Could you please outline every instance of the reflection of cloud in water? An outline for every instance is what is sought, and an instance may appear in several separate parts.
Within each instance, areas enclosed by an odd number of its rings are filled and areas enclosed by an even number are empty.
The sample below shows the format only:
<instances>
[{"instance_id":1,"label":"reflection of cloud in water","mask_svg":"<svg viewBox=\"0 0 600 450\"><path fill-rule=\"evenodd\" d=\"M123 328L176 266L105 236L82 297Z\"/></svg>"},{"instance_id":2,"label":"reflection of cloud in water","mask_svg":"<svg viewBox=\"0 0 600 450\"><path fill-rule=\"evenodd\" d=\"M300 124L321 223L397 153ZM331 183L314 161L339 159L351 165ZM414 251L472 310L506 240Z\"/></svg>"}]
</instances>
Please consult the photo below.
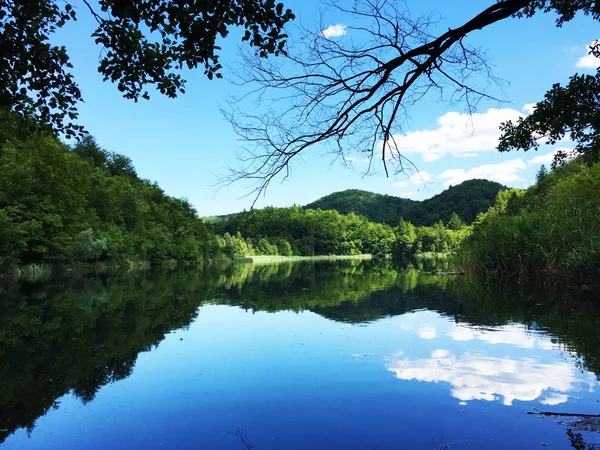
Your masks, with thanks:
<instances>
[{"instance_id":1,"label":"reflection of cloud in water","mask_svg":"<svg viewBox=\"0 0 600 450\"><path fill-rule=\"evenodd\" d=\"M455 324L454 328L446 334L455 341L465 341L478 340L493 344L506 344L528 349L537 348L551 350L561 347L547 339L543 339L539 333L529 331L522 325L507 325L494 328L495 329L474 328L464 324Z\"/></svg>"},{"instance_id":2,"label":"reflection of cloud in water","mask_svg":"<svg viewBox=\"0 0 600 450\"><path fill-rule=\"evenodd\" d=\"M568 396L563 394L560 394L554 393L549 395L545 398L541 400L540 399L540 403L546 405L551 405L549 406L555 405L566 402L568 400Z\"/></svg>"},{"instance_id":3,"label":"reflection of cloud in water","mask_svg":"<svg viewBox=\"0 0 600 450\"><path fill-rule=\"evenodd\" d=\"M432 339L436 338L437 334L437 330L433 327L428 325L420 327L417 331L417 333L421 338L426 339Z\"/></svg>"},{"instance_id":4,"label":"reflection of cloud in water","mask_svg":"<svg viewBox=\"0 0 600 450\"><path fill-rule=\"evenodd\" d=\"M404 380L416 380L430 382L448 382L453 386L452 396L462 401L477 400L493 401L502 397L504 405L511 405L514 400L533 401L546 394L540 403L554 405L566 402L568 398L567 393L581 389L583 383L588 390L596 384L595 377L590 373L584 373L578 380L576 367L566 362L540 363L530 358L510 359L506 357L502 358L467 352L457 357L450 351L439 349L432 352L431 358L421 359L410 359L397 355L389 359L386 366L389 371L394 372L397 378Z\"/></svg>"}]
</instances>

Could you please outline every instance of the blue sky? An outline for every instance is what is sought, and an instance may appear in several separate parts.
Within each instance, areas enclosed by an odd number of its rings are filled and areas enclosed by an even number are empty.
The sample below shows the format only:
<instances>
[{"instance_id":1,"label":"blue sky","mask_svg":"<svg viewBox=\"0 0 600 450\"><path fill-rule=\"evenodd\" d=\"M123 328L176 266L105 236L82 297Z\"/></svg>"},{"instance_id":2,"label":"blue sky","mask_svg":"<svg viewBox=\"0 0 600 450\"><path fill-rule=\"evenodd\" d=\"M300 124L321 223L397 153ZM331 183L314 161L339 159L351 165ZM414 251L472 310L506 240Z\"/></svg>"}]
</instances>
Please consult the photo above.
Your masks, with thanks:
<instances>
[{"instance_id":1,"label":"blue sky","mask_svg":"<svg viewBox=\"0 0 600 450\"><path fill-rule=\"evenodd\" d=\"M452 184L471 178L489 178L514 187L523 187L532 182L541 163L551 161L549 155L556 147L569 147L568 141L553 147L542 146L538 152L513 152L500 154L494 150L499 122L525 113L556 82L565 82L575 71L592 73L598 61L586 59L587 45L599 37L597 23L582 15L560 28L555 27L553 14L541 14L531 19L508 19L469 36L468 42L485 50L497 76L509 82L503 88L504 104L489 103L480 105L477 116L469 118L461 105L449 106L426 98L411 111L410 125L399 138L403 150L417 167L415 172L388 178L380 174L364 176L366 166L361 155L345 154L351 160L344 164L324 155L317 149L311 150L293 163L291 177L282 183L274 182L258 201L256 207L303 205L331 192L353 188L417 199L430 197ZM80 8L78 21L65 27L56 38L67 47L74 65L73 71L86 102L80 106L80 121L105 149L131 157L139 175L158 182L168 195L188 198L202 216L235 212L251 206L253 198L243 196L251 191L248 183L239 182L217 191L215 186L231 166L237 166L236 155L242 144L220 112L229 95L241 92L224 80L206 80L201 70L184 74L187 81L186 94L172 100L155 93L149 101L133 102L122 98L114 85L103 82L97 71L99 49L89 37L93 29L93 22L86 10ZM416 13L435 11L443 18L442 27L458 27L493 1L462 0L458 2L408 0L407 5ZM303 1L284 1L304 25L319 31L320 3L312 0ZM240 32L233 31L222 44L222 63L231 68L237 59ZM346 17L327 11L323 16L327 26L347 25ZM348 39L352 29L332 39Z\"/></svg>"}]
</instances>

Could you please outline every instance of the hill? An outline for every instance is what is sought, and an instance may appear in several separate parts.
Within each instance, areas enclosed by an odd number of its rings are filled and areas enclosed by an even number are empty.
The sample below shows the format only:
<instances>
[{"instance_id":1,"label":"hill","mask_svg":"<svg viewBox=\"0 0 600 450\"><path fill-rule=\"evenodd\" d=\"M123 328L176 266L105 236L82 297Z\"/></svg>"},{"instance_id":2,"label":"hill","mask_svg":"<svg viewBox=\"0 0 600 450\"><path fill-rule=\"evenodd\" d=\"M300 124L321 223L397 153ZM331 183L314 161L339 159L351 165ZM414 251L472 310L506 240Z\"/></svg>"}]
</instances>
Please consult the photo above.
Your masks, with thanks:
<instances>
[{"instance_id":1,"label":"hill","mask_svg":"<svg viewBox=\"0 0 600 450\"><path fill-rule=\"evenodd\" d=\"M359 190L349 190L333 193L306 205L304 209L336 210L344 214L353 213L366 216L370 221L396 225L401 217L417 226L425 225L429 227L441 219L446 224L455 211L464 222L470 224L480 212L485 212L494 202L498 192L506 187L498 183L482 179L473 179L449 188L441 193L429 199L422 201L417 201Z\"/></svg>"},{"instance_id":2,"label":"hill","mask_svg":"<svg viewBox=\"0 0 600 450\"><path fill-rule=\"evenodd\" d=\"M198 218L195 209L186 201L167 196L156 183L139 178L130 159L125 156L102 150L89 135L71 148L53 136L32 132L18 122L8 120L0 123L0 222L0 273L12 271L15 266L31 264L63 264L96 262L100 261L128 265L138 261L154 263L177 261L195 262L216 256L219 248L217 239Z\"/></svg>"},{"instance_id":3,"label":"hill","mask_svg":"<svg viewBox=\"0 0 600 450\"><path fill-rule=\"evenodd\" d=\"M506 187L498 183L483 179L472 179L450 187L434 197L412 205L406 209L403 215L404 219L418 226L430 226L440 220L446 224L455 211L466 224L471 224L478 214L485 211L494 204L498 192Z\"/></svg>"},{"instance_id":4,"label":"hill","mask_svg":"<svg viewBox=\"0 0 600 450\"><path fill-rule=\"evenodd\" d=\"M336 210L343 214L353 213L365 216L372 222L387 223L391 225L395 225L408 207L420 203L413 200L360 190L354 189L329 194L305 206L304 209Z\"/></svg>"}]
</instances>

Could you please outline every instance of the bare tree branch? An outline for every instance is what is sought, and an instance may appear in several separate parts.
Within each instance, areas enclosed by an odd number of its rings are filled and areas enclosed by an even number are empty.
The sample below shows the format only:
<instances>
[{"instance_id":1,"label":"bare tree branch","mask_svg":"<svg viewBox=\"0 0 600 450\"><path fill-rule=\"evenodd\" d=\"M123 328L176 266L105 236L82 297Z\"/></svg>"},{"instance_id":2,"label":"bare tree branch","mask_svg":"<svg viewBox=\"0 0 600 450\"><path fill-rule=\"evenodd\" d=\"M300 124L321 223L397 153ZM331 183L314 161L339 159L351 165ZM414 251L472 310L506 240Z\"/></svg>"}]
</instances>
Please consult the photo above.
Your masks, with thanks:
<instances>
[{"instance_id":1,"label":"bare tree branch","mask_svg":"<svg viewBox=\"0 0 600 450\"><path fill-rule=\"evenodd\" d=\"M278 175L284 179L289 173L289 162L311 147L325 149L339 157L350 151L364 155L372 162L374 156L380 157L386 176L391 163L396 174L414 166L398 149L394 136L402 131L407 120L409 109L425 96L437 94L439 100L452 104L465 103L468 113L473 113L481 99L499 100L488 93L490 84L499 82L494 76L483 52L465 43L464 38L472 32L514 15L528 4L530 0L500 0L459 27L435 36L434 31L440 20L434 15L415 17L392 0L357 0L350 10L333 1L326 5L348 16L356 23L346 29L347 35L338 39L316 32L300 28L296 40L289 39L285 58L265 59L247 51L242 52L241 68L229 78L235 84L248 89L246 96L231 98L223 113L245 144L244 151L240 156L241 168L233 170L223 182L227 184L240 179L254 180L256 199Z\"/></svg>"}]
</instances>

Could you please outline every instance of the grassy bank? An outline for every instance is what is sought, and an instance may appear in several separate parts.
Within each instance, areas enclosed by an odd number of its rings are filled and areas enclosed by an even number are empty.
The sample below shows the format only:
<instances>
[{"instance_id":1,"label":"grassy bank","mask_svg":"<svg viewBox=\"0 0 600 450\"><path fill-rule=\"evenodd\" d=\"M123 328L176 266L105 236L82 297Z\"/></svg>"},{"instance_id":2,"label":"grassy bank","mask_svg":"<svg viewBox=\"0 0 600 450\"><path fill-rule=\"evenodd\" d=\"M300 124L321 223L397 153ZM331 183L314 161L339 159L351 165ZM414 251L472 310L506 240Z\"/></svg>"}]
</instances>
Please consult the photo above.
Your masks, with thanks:
<instances>
[{"instance_id":1,"label":"grassy bank","mask_svg":"<svg viewBox=\"0 0 600 450\"><path fill-rule=\"evenodd\" d=\"M364 255L333 255L311 256L290 256L268 255L247 256L242 262L250 262L254 264L265 264L283 262L308 261L346 260L351 259L365 260L372 259L372 255L368 254Z\"/></svg>"},{"instance_id":2,"label":"grassy bank","mask_svg":"<svg viewBox=\"0 0 600 450\"><path fill-rule=\"evenodd\" d=\"M574 161L538 178L538 183L524 191L509 191L498 199L496 206L476 221L471 235L462 244L457 256L458 263L465 271L500 279L514 279L520 282L533 281L551 285L564 284L588 289L592 287L598 288L600 272L600 165L586 165L579 161Z\"/></svg>"}]
</instances>

